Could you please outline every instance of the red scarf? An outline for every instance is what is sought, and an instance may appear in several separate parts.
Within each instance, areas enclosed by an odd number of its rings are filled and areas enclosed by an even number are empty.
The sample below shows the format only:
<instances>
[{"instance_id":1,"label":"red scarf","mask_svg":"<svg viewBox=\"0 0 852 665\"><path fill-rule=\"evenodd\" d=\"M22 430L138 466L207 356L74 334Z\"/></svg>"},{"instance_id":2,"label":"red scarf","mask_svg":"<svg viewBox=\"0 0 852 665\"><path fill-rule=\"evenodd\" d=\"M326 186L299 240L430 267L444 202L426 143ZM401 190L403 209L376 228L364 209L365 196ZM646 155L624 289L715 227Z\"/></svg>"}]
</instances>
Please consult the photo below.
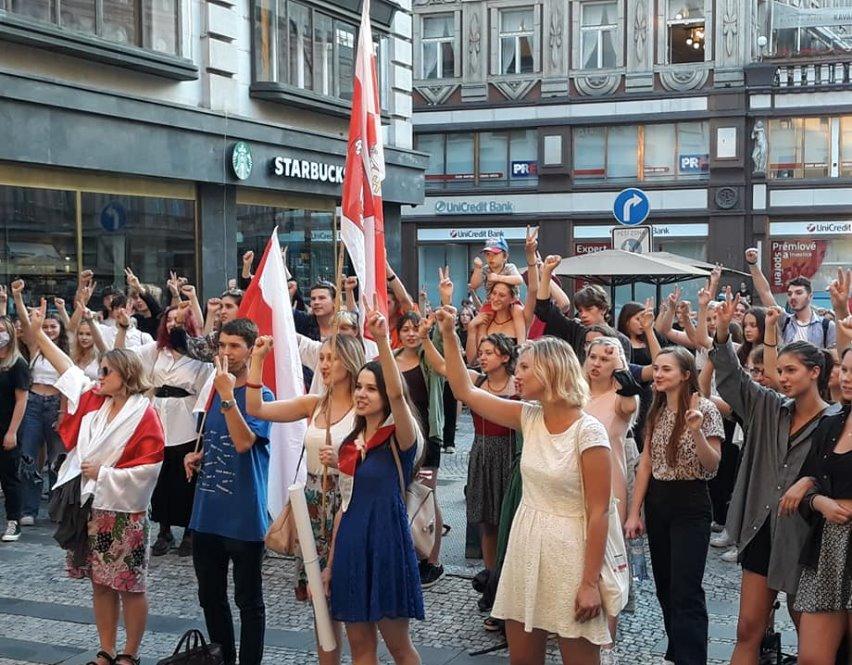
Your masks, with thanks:
<instances>
[{"instance_id":1,"label":"red scarf","mask_svg":"<svg viewBox=\"0 0 852 665\"><path fill-rule=\"evenodd\" d=\"M338 467L339 473L354 477L358 465L370 451L387 443L395 432L395 425L391 415L364 445L362 435L353 436L344 441L338 452Z\"/></svg>"}]
</instances>

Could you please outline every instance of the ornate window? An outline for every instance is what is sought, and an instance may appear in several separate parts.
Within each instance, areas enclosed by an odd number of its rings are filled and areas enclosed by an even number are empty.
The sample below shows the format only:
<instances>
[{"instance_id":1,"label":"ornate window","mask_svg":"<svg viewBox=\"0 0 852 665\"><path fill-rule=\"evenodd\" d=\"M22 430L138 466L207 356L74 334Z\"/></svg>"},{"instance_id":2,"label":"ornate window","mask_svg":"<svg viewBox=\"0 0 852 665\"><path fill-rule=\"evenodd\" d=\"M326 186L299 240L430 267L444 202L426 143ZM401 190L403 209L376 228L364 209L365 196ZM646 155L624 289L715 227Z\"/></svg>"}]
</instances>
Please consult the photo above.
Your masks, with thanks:
<instances>
[{"instance_id":1,"label":"ornate window","mask_svg":"<svg viewBox=\"0 0 852 665\"><path fill-rule=\"evenodd\" d=\"M666 20L667 28L667 63L675 64L704 62L707 55L705 51L707 34L705 23L705 0L669 0Z\"/></svg>"},{"instance_id":2,"label":"ornate window","mask_svg":"<svg viewBox=\"0 0 852 665\"><path fill-rule=\"evenodd\" d=\"M533 8L510 8L499 10L499 42L500 74L516 74L531 73L536 71L535 45L535 21Z\"/></svg>"},{"instance_id":3,"label":"ornate window","mask_svg":"<svg viewBox=\"0 0 852 665\"><path fill-rule=\"evenodd\" d=\"M422 16L421 43L421 78L426 79L435 79L450 78L455 76L456 45L455 18L454 14L431 14Z\"/></svg>"},{"instance_id":4,"label":"ornate window","mask_svg":"<svg viewBox=\"0 0 852 665\"><path fill-rule=\"evenodd\" d=\"M619 16L618 3L614 1L605 2L585 2L580 5L580 58L579 67L583 69L610 69L618 66L618 20Z\"/></svg>"},{"instance_id":5,"label":"ornate window","mask_svg":"<svg viewBox=\"0 0 852 665\"><path fill-rule=\"evenodd\" d=\"M808 117L806 118L789 118L771 119L768 124L769 161L768 168L768 177L776 179L829 178L831 149L831 123L828 117Z\"/></svg>"}]
</instances>

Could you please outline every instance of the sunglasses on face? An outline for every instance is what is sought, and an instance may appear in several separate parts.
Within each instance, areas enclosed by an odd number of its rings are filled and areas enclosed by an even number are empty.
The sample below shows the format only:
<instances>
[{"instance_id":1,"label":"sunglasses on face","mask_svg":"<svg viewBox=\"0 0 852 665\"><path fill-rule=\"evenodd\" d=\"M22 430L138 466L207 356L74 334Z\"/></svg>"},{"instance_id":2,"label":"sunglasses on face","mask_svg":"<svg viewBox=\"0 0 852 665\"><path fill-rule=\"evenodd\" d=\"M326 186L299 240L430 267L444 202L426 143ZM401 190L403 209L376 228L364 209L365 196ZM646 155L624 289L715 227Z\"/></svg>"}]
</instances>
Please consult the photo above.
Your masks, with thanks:
<instances>
[{"instance_id":1,"label":"sunglasses on face","mask_svg":"<svg viewBox=\"0 0 852 665\"><path fill-rule=\"evenodd\" d=\"M112 369L106 366L100 366L98 373L100 379L104 379L108 377L113 371Z\"/></svg>"}]
</instances>

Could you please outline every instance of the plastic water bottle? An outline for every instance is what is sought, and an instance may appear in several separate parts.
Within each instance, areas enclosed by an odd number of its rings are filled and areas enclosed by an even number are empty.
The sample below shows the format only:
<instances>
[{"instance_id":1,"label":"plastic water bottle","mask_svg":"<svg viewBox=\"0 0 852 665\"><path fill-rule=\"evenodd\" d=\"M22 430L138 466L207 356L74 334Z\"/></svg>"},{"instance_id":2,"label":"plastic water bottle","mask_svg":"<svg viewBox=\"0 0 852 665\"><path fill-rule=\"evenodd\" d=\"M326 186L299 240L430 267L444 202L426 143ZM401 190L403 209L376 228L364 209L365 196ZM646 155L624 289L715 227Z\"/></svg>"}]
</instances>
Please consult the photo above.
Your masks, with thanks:
<instances>
[{"instance_id":1,"label":"plastic water bottle","mask_svg":"<svg viewBox=\"0 0 852 665\"><path fill-rule=\"evenodd\" d=\"M644 542L642 538L637 538L629 541L629 555L632 574L635 582L641 582L648 579L647 567L644 546Z\"/></svg>"}]
</instances>

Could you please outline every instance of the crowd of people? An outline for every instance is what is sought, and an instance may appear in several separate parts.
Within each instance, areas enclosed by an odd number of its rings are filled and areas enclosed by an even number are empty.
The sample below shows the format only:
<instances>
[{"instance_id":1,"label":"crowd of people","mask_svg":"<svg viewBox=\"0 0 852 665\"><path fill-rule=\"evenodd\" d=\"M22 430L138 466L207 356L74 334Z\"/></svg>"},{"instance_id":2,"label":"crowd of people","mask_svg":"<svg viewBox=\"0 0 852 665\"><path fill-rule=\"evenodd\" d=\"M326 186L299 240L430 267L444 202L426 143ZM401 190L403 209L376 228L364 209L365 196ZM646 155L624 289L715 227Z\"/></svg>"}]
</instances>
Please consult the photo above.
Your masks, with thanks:
<instances>
[{"instance_id":1,"label":"crowd of people","mask_svg":"<svg viewBox=\"0 0 852 665\"><path fill-rule=\"evenodd\" d=\"M92 271L82 271L70 308L60 298L29 303L22 279L0 289L0 479L8 522L1 541L14 543L38 518L44 492L71 577L90 578L100 646L94 665L137 665L146 622L148 556L192 556L207 631L229 665L261 663L266 620L261 567L271 523L283 524L284 550L296 555L295 595L304 602L317 592L328 595L338 649L317 652L321 664L339 663L344 629L355 665L376 663L379 633L396 663L419 663L408 622L424 619L423 591L442 579L441 540L446 531L437 492L441 456L454 453L461 405L469 409L474 431L466 485L467 521L479 527L484 570L474 580L485 630L505 632L512 664L543 663L548 636L556 636L563 663L616 663L618 614L631 609L634 592L626 554L647 545L668 644L665 662L686 665L708 661L708 618L702 579L711 544L743 567L734 664L756 664L781 591L799 632L798 662L810 665L839 663L852 626L852 351L851 270L841 270L829 288L833 309L817 314L810 282L801 276L788 283L787 308L778 307L753 249L744 254L760 305L752 304L747 286L721 288L722 270L715 269L693 305L676 288L662 303L624 303L615 319L605 290L590 283L569 296L554 273L562 258L539 255L536 229L527 233L523 272L512 262L504 239L489 240L474 263L459 310L449 269L439 270L439 306L411 296L389 265L387 315L373 302L359 304L356 278L314 284L304 299L294 280L289 283L297 338L272 340L239 314L243 291L252 279L254 255L246 252L238 282L202 307L194 287L172 272L163 291L126 270L126 289L97 288ZM305 496L325 589L311 589L289 505L280 516L268 514L270 427L295 420L307 422L300 462L306 472ZM305 382L305 396L279 401L263 383L263 368L274 345L297 345ZM405 498L415 484L431 502L433 538L413 537ZM227 593L230 564L240 621L239 652ZM125 616L126 642L116 644L120 608Z\"/></svg>"}]
</instances>

